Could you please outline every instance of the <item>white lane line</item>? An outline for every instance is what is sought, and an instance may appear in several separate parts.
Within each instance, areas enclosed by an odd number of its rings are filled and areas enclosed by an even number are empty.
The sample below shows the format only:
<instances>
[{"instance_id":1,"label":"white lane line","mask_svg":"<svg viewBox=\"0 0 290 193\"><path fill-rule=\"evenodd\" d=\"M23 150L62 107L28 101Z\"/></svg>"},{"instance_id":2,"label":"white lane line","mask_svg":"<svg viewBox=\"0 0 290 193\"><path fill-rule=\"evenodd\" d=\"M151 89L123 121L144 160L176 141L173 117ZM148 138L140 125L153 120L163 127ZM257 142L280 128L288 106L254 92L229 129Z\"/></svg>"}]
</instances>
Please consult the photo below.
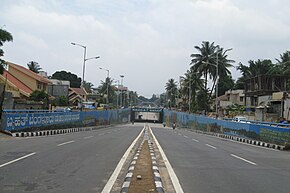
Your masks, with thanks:
<instances>
[{"instance_id":1,"label":"white lane line","mask_svg":"<svg viewBox=\"0 0 290 193\"><path fill-rule=\"evenodd\" d=\"M205 145L211 148L216 149L217 149L217 148L211 145L207 144Z\"/></svg>"},{"instance_id":2,"label":"white lane line","mask_svg":"<svg viewBox=\"0 0 290 193\"><path fill-rule=\"evenodd\" d=\"M0 168L13 163L21 160L31 156L37 153L35 152L29 154L16 159L8 162L0 165Z\"/></svg>"},{"instance_id":3,"label":"white lane line","mask_svg":"<svg viewBox=\"0 0 290 193\"><path fill-rule=\"evenodd\" d=\"M66 142L56 145L59 146L60 146L68 144L75 142L74 140Z\"/></svg>"},{"instance_id":4,"label":"white lane line","mask_svg":"<svg viewBox=\"0 0 290 193\"><path fill-rule=\"evenodd\" d=\"M154 141L155 141L157 146L164 161L165 165L167 169L172 182L176 193L184 193L182 188L176 175L171 165L162 148L157 140L150 127L149 128L150 132L153 137Z\"/></svg>"},{"instance_id":5,"label":"white lane line","mask_svg":"<svg viewBox=\"0 0 290 193\"><path fill-rule=\"evenodd\" d=\"M106 133L110 134L112 132L110 131Z\"/></svg>"},{"instance_id":6,"label":"white lane line","mask_svg":"<svg viewBox=\"0 0 290 193\"><path fill-rule=\"evenodd\" d=\"M88 137L84 137L84 139L88 139L94 137L92 136L86 136Z\"/></svg>"},{"instance_id":7,"label":"white lane line","mask_svg":"<svg viewBox=\"0 0 290 193\"><path fill-rule=\"evenodd\" d=\"M187 138L189 137L184 135L185 138Z\"/></svg>"},{"instance_id":8,"label":"white lane line","mask_svg":"<svg viewBox=\"0 0 290 193\"><path fill-rule=\"evenodd\" d=\"M142 134L145 128L145 125L144 127L137 137L132 143L122 157L114 171L111 176L107 182L107 183L103 189L101 193L109 193L111 190L121 170L129 154L135 145Z\"/></svg>"},{"instance_id":9,"label":"white lane line","mask_svg":"<svg viewBox=\"0 0 290 193\"><path fill-rule=\"evenodd\" d=\"M103 133L101 133L97 135L99 135L100 136L105 134Z\"/></svg>"},{"instance_id":10,"label":"white lane line","mask_svg":"<svg viewBox=\"0 0 290 193\"><path fill-rule=\"evenodd\" d=\"M253 165L257 165L257 164L246 159L233 154L231 154L231 156L246 162L252 164Z\"/></svg>"},{"instance_id":11,"label":"white lane line","mask_svg":"<svg viewBox=\"0 0 290 193\"><path fill-rule=\"evenodd\" d=\"M181 133L178 133L178 135L181 135Z\"/></svg>"},{"instance_id":12,"label":"white lane line","mask_svg":"<svg viewBox=\"0 0 290 193\"><path fill-rule=\"evenodd\" d=\"M192 141L199 142L199 140L193 139L192 140Z\"/></svg>"}]
</instances>

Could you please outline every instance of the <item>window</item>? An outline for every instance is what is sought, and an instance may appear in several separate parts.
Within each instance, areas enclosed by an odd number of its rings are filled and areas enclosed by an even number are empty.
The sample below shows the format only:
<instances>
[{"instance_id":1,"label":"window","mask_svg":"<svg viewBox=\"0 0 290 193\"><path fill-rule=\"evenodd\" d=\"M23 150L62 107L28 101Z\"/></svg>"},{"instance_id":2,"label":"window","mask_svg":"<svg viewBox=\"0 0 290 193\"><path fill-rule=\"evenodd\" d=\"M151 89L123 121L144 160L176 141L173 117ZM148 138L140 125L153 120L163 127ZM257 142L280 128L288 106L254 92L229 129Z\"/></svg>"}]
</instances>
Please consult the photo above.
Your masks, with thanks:
<instances>
[{"instance_id":1,"label":"window","mask_svg":"<svg viewBox=\"0 0 290 193\"><path fill-rule=\"evenodd\" d=\"M240 102L243 102L244 97L240 97Z\"/></svg>"}]
</instances>

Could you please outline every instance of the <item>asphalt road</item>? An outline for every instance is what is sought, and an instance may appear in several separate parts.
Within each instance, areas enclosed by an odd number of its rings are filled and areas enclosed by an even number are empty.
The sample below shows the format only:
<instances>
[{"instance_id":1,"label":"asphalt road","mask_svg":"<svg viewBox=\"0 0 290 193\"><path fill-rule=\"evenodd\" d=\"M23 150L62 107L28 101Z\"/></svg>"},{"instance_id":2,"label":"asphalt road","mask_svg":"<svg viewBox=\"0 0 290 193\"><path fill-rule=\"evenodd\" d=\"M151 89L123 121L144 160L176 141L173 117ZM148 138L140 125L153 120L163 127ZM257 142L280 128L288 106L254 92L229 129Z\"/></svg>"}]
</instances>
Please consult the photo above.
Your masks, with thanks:
<instances>
[{"instance_id":1,"label":"asphalt road","mask_svg":"<svg viewBox=\"0 0 290 193\"><path fill-rule=\"evenodd\" d=\"M16 193L23 192L60 192L64 193L101 192L107 181L124 153L140 132L143 126L131 125L99 129L94 131L88 131L58 135L41 137L21 138L0 138L0 192Z\"/></svg>"},{"instance_id":2,"label":"asphalt road","mask_svg":"<svg viewBox=\"0 0 290 193\"><path fill-rule=\"evenodd\" d=\"M286 193L290 192L290 152L280 151L276 151L269 149L239 143L218 138L206 135L178 129L174 130L170 129L165 129L156 125L151 124L152 130L164 151L174 170L185 193L278 193Z\"/></svg>"}]
</instances>

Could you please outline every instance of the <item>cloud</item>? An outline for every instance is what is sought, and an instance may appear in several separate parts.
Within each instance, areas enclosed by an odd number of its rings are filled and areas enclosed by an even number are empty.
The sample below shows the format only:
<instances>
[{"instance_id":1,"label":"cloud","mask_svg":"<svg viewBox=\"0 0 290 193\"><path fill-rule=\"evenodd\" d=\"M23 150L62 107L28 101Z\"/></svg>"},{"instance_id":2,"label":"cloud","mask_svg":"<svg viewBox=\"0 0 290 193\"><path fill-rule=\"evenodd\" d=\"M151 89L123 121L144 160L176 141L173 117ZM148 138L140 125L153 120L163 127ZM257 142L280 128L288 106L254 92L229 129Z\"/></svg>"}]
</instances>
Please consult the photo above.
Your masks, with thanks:
<instances>
[{"instance_id":1,"label":"cloud","mask_svg":"<svg viewBox=\"0 0 290 193\"><path fill-rule=\"evenodd\" d=\"M233 48L233 51L229 53L229 57L237 62L247 63L250 59L268 58L273 59L289 48L290 34L290 9L290 2L282 0L282 7L280 1L266 0L262 3L248 0L184 0L180 1L168 0L113 1L103 0L95 1L91 0L59 1L55 0L45 1L4 1L0 8L1 14L0 23L6 24L6 29L14 35L14 42L5 44L5 58L18 63L24 65L30 60L36 59L50 75L58 70L67 70L81 76L82 72L83 48L70 45L72 41L87 46L87 57L101 56L100 59L87 61L85 79L97 85L106 77L106 73L98 69L99 66L110 69L110 73L114 79L119 78L120 73L125 75L124 82L129 88L149 97L154 93L160 93L164 91L164 85L169 78L179 79L189 67L191 53L195 52L194 45L200 45L203 40L213 41L225 48ZM232 69L234 78L240 75L238 71Z\"/></svg>"}]
</instances>

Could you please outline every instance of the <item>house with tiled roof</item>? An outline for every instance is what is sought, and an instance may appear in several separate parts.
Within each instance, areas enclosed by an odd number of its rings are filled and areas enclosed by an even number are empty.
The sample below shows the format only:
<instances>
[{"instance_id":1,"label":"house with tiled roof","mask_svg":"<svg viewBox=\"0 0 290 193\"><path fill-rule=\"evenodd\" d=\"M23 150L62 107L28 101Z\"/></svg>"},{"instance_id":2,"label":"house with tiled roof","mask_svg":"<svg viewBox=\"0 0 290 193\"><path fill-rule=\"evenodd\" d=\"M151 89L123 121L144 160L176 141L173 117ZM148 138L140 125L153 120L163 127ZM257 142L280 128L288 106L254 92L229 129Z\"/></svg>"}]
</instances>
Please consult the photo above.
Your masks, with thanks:
<instances>
[{"instance_id":1,"label":"house with tiled roof","mask_svg":"<svg viewBox=\"0 0 290 193\"><path fill-rule=\"evenodd\" d=\"M35 90L44 90L46 93L48 89L48 85L52 83L47 79L48 78L43 77L36 73L22 66L9 62L7 62L8 67L8 71L11 76L19 82L22 82L18 84L19 86L22 85L24 87L23 85L27 85L25 86L28 87L27 91L30 90L33 92Z\"/></svg>"},{"instance_id":2,"label":"house with tiled roof","mask_svg":"<svg viewBox=\"0 0 290 193\"><path fill-rule=\"evenodd\" d=\"M16 77L12 75L12 74L5 70L3 73L3 75L0 75L0 81L1 83L5 83L6 81L6 91L11 92L13 98L28 98L33 91L33 90L26 85L22 82ZM6 79L7 77L7 81Z\"/></svg>"},{"instance_id":3,"label":"house with tiled roof","mask_svg":"<svg viewBox=\"0 0 290 193\"><path fill-rule=\"evenodd\" d=\"M86 92L84 88L69 88L69 97L68 95L69 100L69 104L72 105L77 106L79 105L81 101L87 101L87 97L88 93Z\"/></svg>"}]
</instances>

